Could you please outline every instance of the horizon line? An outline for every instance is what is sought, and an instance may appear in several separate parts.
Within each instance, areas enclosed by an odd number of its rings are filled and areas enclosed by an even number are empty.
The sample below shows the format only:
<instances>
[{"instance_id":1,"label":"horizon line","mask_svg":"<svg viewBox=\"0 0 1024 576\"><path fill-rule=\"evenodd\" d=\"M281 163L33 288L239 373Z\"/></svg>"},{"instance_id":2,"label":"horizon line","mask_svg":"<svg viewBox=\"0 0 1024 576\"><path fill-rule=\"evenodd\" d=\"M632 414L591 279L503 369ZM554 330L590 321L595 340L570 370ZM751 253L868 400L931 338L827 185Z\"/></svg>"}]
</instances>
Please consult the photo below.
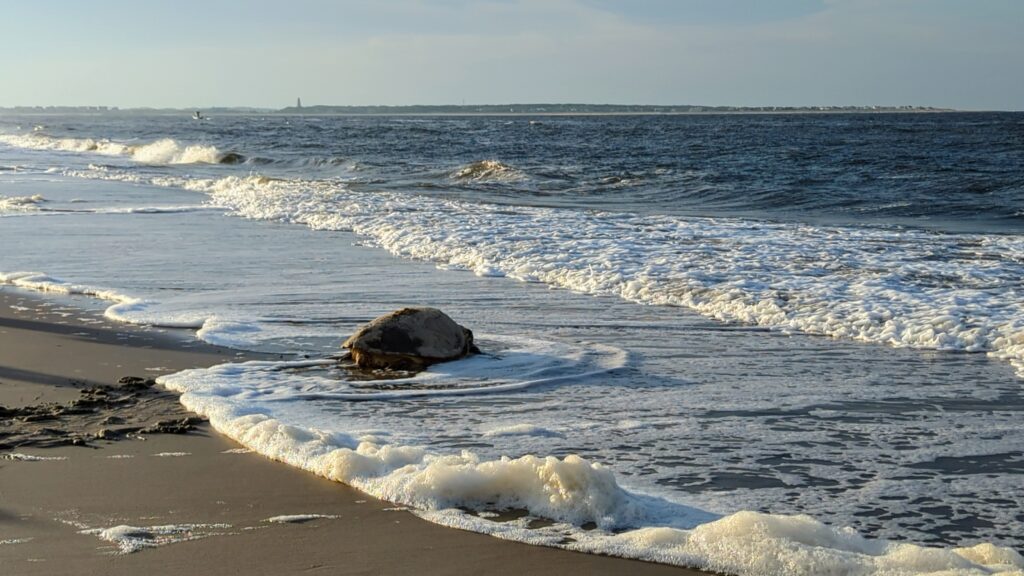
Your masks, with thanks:
<instances>
[{"instance_id":1,"label":"horizon line","mask_svg":"<svg viewBox=\"0 0 1024 576\"><path fill-rule=\"evenodd\" d=\"M652 104L589 103L579 102L511 102L494 104L297 104L278 108L262 106L232 105L190 106L133 106L125 107L109 105L22 105L0 106L0 111L13 112L77 111L84 112L177 112L215 110L224 112L241 111L272 113L297 113L335 110L367 113L373 111L447 111L519 113L583 113L605 109L614 109L625 112L686 113L742 111L761 112L771 112L802 111L806 112L851 111L871 112L876 111L986 112L1015 112L1021 110L964 109L915 104L886 105L865 104L765 105ZM550 112L544 108L554 108Z\"/></svg>"}]
</instances>

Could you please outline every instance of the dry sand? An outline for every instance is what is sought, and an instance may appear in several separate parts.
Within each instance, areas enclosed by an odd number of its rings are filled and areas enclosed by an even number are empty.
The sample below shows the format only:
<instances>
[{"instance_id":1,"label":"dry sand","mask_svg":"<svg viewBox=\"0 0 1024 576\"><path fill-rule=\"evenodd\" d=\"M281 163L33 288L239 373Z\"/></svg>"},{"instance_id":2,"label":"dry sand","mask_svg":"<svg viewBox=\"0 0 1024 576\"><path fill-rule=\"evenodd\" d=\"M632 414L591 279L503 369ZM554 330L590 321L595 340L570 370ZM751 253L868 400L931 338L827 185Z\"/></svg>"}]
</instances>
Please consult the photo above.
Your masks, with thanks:
<instances>
[{"instance_id":1,"label":"dry sand","mask_svg":"<svg viewBox=\"0 0 1024 576\"><path fill-rule=\"evenodd\" d=\"M188 333L170 333L109 323L97 314L59 305L9 288L0 288L0 404L9 410L0 413L0 442L30 444L0 448L0 454L27 454L46 460L0 459L0 575L71 574L414 574L699 574L680 568L524 545L434 525L355 490L249 453L237 453L238 445L217 435L203 422L185 434L143 433L154 424L179 421L183 416L173 397L163 392L115 384L123 376L152 377L190 367L205 366L240 358L237 352L196 342ZM123 555L115 544L83 531L124 525L147 527L185 524L200 525L185 533L151 538L143 542L169 541L162 545ZM267 522L271 517L308 514L325 516L296 523ZM44 447L66 441L86 442L88 446ZM42 413L45 426L28 414L32 409ZM103 429L116 441L94 438Z\"/></svg>"}]
</instances>

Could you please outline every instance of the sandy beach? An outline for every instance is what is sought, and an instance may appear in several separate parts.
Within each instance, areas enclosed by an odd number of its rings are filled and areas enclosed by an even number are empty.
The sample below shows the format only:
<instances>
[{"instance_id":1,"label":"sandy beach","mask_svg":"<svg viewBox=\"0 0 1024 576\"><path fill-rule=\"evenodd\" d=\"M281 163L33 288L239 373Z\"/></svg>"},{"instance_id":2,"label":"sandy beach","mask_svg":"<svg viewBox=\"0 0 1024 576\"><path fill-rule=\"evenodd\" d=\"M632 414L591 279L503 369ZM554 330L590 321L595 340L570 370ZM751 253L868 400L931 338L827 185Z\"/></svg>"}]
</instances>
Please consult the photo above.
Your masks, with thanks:
<instances>
[{"instance_id":1,"label":"sandy beach","mask_svg":"<svg viewBox=\"0 0 1024 576\"><path fill-rule=\"evenodd\" d=\"M131 375L143 380L178 370L244 358L235 351L197 342L185 330L174 333L110 323L94 312L86 312L5 287L0 290L0 389L2 458L0 465L0 561L4 574L179 574L183 573L270 574L326 573L335 574L698 574L674 567L537 547L441 527L421 520L405 510L341 485L243 451L201 422L187 422L180 434L145 432L186 419L171 394L119 379ZM47 423L32 435L22 434L41 419ZM143 528L116 533L100 531L119 526ZM101 431L112 440L95 437Z\"/></svg>"}]
</instances>

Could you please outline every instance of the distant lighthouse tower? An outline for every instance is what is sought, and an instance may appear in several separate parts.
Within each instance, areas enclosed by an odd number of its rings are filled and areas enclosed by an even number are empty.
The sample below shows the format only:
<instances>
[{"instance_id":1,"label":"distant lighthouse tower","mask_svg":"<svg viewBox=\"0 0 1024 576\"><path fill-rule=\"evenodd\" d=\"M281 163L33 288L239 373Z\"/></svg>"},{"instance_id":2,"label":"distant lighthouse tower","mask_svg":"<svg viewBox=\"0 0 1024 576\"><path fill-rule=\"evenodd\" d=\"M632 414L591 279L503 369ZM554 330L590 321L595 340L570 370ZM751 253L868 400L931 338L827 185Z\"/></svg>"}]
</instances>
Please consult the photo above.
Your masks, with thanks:
<instances>
[{"instance_id":1,"label":"distant lighthouse tower","mask_svg":"<svg viewBox=\"0 0 1024 576\"><path fill-rule=\"evenodd\" d=\"M300 109L302 108L302 104L300 96L299 98L297 98L296 108Z\"/></svg>"}]
</instances>

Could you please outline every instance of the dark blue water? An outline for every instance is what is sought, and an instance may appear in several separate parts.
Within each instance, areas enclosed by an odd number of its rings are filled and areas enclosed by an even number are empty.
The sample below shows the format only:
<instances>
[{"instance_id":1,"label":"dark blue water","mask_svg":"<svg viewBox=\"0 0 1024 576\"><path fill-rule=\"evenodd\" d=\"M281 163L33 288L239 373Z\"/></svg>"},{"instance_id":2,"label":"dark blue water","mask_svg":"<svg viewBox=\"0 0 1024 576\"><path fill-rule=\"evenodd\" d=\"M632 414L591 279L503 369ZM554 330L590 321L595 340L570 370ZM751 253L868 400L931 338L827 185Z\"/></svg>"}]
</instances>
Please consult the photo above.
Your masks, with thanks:
<instances>
[{"instance_id":1,"label":"dark blue water","mask_svg":"<svg viewBox=\"0 0 1024 576\"><path fill-rule=\"evenodd\" d=\"M301 178L356 177L352 189L400 191L490 202L696 216L741 216L761 219L861 225L896 225L952 231L1024 233L1024 113L949 113L945 114L854 114L524 117L256 117L224 116L197 123L186 116L122 117L8 117L0 120L0 132L13 132L37 124L50 136L146 142L170 136L184 143L215 144L227 166L193 167L192 171L224 175L241 171ZM497 160L500 173L473 171L473 162ZM471 171L463 177L451 177L469 165Z\"/></svg>"}]
</instances>

